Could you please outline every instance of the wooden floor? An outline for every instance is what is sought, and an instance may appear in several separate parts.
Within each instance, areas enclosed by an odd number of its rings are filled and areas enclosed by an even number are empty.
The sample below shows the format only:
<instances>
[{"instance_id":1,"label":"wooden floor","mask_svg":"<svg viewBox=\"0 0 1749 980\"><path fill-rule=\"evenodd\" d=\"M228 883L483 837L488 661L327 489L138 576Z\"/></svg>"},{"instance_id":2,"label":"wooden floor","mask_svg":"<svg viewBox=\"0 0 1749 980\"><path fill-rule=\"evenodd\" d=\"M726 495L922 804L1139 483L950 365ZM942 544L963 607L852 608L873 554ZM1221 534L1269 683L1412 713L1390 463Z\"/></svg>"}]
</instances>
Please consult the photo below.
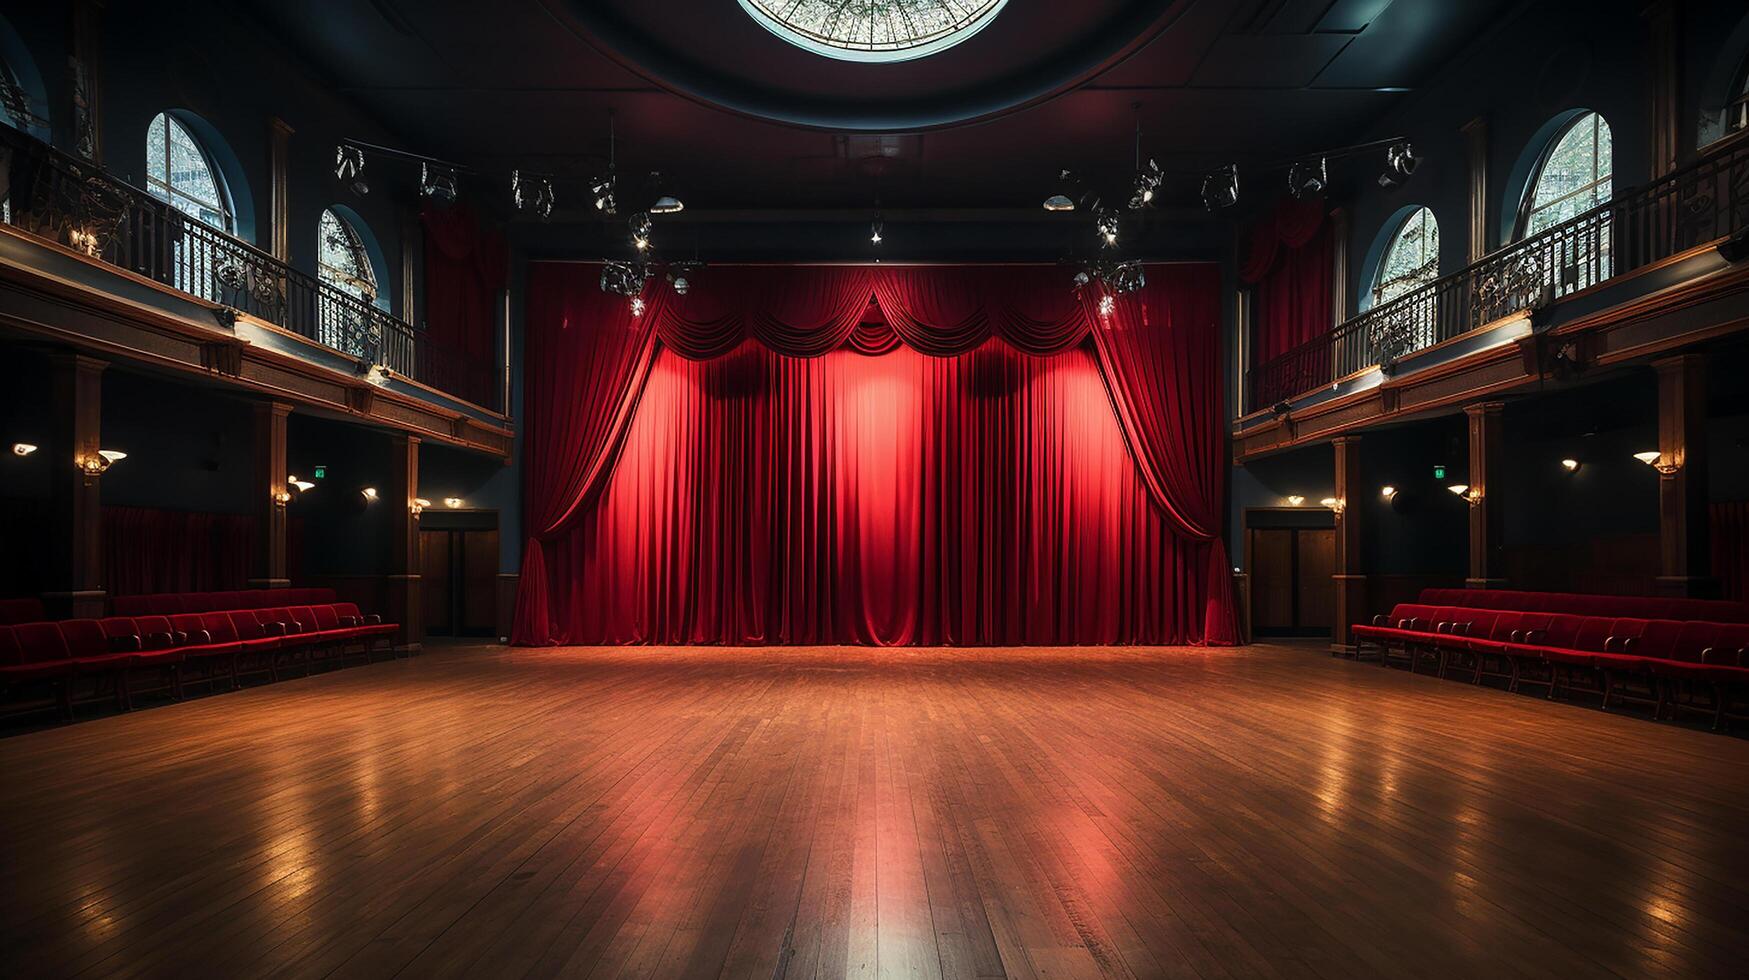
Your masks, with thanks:
<instances>
[{"instance_id":1,"label":"wooden floor","mask_svg":"<svg viewBox=\"0 0 1749 980\"><path fill-rule=\"evenodd\" d=\"M6 975L789 977L1739 976L1749 958L1749 742L1337 660L1300 648L1246 650L745 650L460 648L0 740L0 951Z\"/></svg>"}]
</instances>

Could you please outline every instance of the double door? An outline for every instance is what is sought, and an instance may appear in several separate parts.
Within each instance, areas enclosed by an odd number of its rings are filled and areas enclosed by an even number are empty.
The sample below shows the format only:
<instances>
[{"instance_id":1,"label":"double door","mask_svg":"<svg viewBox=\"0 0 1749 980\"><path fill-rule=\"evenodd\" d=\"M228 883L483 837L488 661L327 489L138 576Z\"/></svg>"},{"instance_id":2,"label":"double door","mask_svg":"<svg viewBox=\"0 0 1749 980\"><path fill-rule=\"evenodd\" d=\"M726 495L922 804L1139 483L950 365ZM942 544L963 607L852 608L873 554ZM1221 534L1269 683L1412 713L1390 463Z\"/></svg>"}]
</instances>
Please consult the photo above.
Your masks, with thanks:
<instances>
[{"instance_id":1,"label":"double door","mask_svg":"<svg viewBox=\"0 0 1749 980\"><path fill-rule=\"evenodd\" d=\"M1266 526L1288 522L1265 520L1247 528L1247 548L1251 582L1253 632L1259 636L1325 636L1331 633L1335 615L1334 573L1336 546L1335 527L1301 526Z\"/></svg>"}]
</instances>

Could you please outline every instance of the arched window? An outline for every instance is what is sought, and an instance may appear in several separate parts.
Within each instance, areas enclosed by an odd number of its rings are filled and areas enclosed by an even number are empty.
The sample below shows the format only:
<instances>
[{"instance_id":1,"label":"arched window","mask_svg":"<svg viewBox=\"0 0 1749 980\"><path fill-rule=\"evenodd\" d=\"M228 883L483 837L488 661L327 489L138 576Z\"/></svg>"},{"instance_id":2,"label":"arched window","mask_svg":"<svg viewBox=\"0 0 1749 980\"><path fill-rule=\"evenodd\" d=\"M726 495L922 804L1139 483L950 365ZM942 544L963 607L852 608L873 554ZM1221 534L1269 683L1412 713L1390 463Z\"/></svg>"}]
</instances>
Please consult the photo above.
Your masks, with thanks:
<instances>
[{"instance_id":1,"label":"arched window","mask_svg":"<svg viewBox=\"0 0 1749 980\"><path fill-rule=\"evenodd\" d=\"M1749 61L1745 61L1735 96L1725 110L1725 128L1729 134L1749 129Z\"/></svg>"},{"instance_id":2,"label":"arched window","mask_svg":"<svg viewBox=\"0 0 1749 980\"><path fill-rule=\"evenodd\" d=\"M217 166L195 138L180 121L166 113L159 113L150 124L147 140L147 188L150 193L181 211L212 227L228 232L235 231L233 210Z\"/></svg>"},{"instance_id":3,"label":"arched window","mask_svg":"<svg viewBox=\"0 0 1749 980\"><path fill-rule=\"evenodd\" d=\"M317 255L318 274L322 281L368 305L375 304L380 291L376 274L362 237L352 224L331 209L325 209L321 214L318 232Z\"/></svg>"},{"instance_id":4,"label":"arched window","mask_svg":"<svg viewBox=\"0 0 1749 980\"><path fill-rule=\"evenodd\" d=\"M1373 286L1373 305L1381 305L1435 280L1439 274L1439 234L1437 222L1429 208L1421 207L1408 216L1397 229L1379 262Z\"/></svg>"},{"instance_id":5,"label":"arched window","mask_svg":"<svg viewBox=\"0 0 1749 980\"><path fill-rule=\"evenodd\" d=\"M1608 201L1612 193L1612 137L1608 124L1596 112L1584 112L1572 120L1559 133L1537 167L1523 202L1520 221L1521 237L1529 237L1572 218Z\"/></svg>"}]
</instances>

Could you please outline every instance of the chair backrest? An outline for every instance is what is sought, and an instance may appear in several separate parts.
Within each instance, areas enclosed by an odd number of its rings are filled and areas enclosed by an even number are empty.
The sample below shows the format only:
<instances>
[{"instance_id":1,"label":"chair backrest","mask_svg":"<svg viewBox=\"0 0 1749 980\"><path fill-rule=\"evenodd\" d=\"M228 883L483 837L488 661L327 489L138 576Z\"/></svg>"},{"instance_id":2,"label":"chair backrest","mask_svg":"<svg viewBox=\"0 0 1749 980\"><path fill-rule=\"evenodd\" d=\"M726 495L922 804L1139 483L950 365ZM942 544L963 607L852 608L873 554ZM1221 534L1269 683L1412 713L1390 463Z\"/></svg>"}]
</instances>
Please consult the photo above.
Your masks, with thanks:
<instances>
[{"instance_id":1,"label":"chair backrest","mask_svg":"<svg viewBox=\"0 0 1749 980\"><path fill-rule=\"evenodd\" d=\"M1684 625L1681 621L1665 619L1646 620L1632 651L1635 655L1660 659L1675 659L1678 644Z\"/></svg>"},{"instance_id":2,"label":"chair backrest","mask_svg":"<svg viewBox=\"0 0 1749 980\"><path fill-rule=\"evenodd\" d=\"M213 616L226 619L232 626L237 638L245 640L260 639L266 635L261 620L257 618L253 610L234 610L227 613L214 613Z\"/></svg>"},{"instance_id":3,"label":"chair backrest","mask_svg":"<svg viewBox=\"0 0 1749 980\"><path fill-rule=\"evenodd\" d=\"M60 627L69 655L76 658L99 656L111 652L108 640L99 621L92 619L76 619L60 622Z\"/></svg>"},{"instance_id":4,"label":"chair backrest","mask_svg":"<svg viewBox=\"0 0 1749 980\"><path fill-rule=\"evenodd\" d=\"M339 602L334 604L333 608L338 615L342 617L359 617L361 614L357 605L350 602Z\"/></svg>"},{"instance_id":5,"label":"chair backrest","mask_svg":"<svg viewBox=\"0 0 1749 980\"><path fill-rule=\"evenodd\" d=\"M0 624L10 625L43 621L47 618L44 607L40 599L33 597L22 597L9 599L0 599Z\"/></svg>"},{"instance_id":6,"label":"chair backrest","mask_svg":"<svg viewBox=\"0 0 1749 980\"><path fill-rule=\"evenodd\" d=\"M187 612L170 615L169 620L174 630L193 634L198 631L207 629L204 615L200 613Z\"/></svg>"},{"instance_id":7,"label":"chair backrest","mask_svg":"<svg viewBox=\"0 0 1749 980\"><path fill-rule=\"evenodd\" d=\"M1543 645L1555 648L1574 649L1577 641L1577 636L1588 618L1575 615L1558 613L1550 615L1548 624L1542 628L1546 638L1542 641Z\"/></svg>"},{"instance_id":8,"label":"chair backrest","mask_svg":"<svg viewBox=\"0 0 1749 980\"><path fill-rule=\"evenodd\" d=\"M173 645L173 641L167 642L162 639L165 634L172 634L175 630L169 618L161 615L136 616L133 621L137 633L140 637L143 649L159 649ZM155 643L154 636L160 637Z\"/></svg>"},{"instance_id":9,"label":"chair backrest","mask_svg":"<svg viewBox=\"0 0 1749 980\"><path fill-rule=\"evenodd\" d=\"M137 624L134 618L125 616L112 616L99 620L105 639L111 643L119 638L139 636L144 639L139 632Z\"/></svg>"},{"instance_id":10,"label":"chair backrest","mask_svg":"<svg viewBox=\"0 0 1749 980\"><path fill-rule=\"evenodd\" d=\"M339 629L339 618L332 604L321 604L310 607L316 628L323 631Z\"/></svg>"},{"instance_id":11,"label":"chair backrest","mask_svg":"<svg viewBox=\"0 0 1749 980\"><path fill-rule=\"evenodd\" d=\"M0 624L0 665L16 665L22 663L22 654L12 625Z\"/></svg>"},{"instance_id":12,"label":"chair backrest","mask_svg":"<svg viewBox=\"0 0 1749 980\"><path fill-rule=\"evenodd\" d=\"M211 612L200 615L202 628L206 629L211 636L214 643L228 643L235 642L242 638L229 613L221 612Z\"/></svg>"},{"instance_id":13,"label":"chair backrest","mask_svg":"<svg viewBox=\"0 0 1749 980\"><path fill-rule=\"evenodd\" d=\"M291 618L291 622L295 623L298 632L313 632L321 628L317 622L313 607L308 605L288 606L287 611Z\"/></svg>"},{"instance_id":14,"label":"chair backrest","mask_svg":"<svg viewBox=\"0 0 1749 980\"><path fill-rule=\"evenodd\" d=\"M41 663L68 659L70 653L57 623L32 623L13 626L13 632L20 650L20 663Z\"/></svg>"}]
</instances>

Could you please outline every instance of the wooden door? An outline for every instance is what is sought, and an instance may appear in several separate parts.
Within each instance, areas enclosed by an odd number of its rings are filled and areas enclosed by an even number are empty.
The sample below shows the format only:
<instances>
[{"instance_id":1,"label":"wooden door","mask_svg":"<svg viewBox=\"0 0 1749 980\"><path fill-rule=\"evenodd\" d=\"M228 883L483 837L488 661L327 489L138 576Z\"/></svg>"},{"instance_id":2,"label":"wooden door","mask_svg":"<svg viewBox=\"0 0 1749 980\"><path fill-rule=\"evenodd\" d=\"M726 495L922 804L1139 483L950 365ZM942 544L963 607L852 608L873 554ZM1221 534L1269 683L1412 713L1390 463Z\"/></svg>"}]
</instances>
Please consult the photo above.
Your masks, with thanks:
<instances>
[{"instance_id":1,"label":"wooden door","mask_svg":"<svg viewBox=\"0 0 1749 980\"><path fill-rule=\"evenodd\" d=\"M463 539L457 556L459 567L455 579L461 591L457 604L460 610L459 634L488 636L495 635L497 614L497 579L499 564L499 533L496 529L455 532Z\"/></svg>"},{"instance_id":2,"label":"wooden door","mask_svg":"<svg viewBox=\"0 0 1749 980\"><path fill-rule=\"evenodd\" d=\"M453 605L452 548L452 532L447 530L420 530L421 588L426 632L435 635L452 635L454 631Z\"/></svg>"},{"instance_id":3,"label":"wooden door","mask_svg":"<svg viewBox=\"0 0 1749 980\"><path fill-rule=\"evenodd\" d=\"M1257 632L1287 630L1295 626L1294 607L1295 595L1294 578L1294 529L1268 528L1250 530L1251 571L1253 603L1253 630Z\"/></svg>"},{"instance_id":4,"label":"wooden door","mask_svg":"<svg viewBox=\"0 0 1749 980\"><path fill-rule=\"evenodd\" d=\"M1335 564L1336 534L1334 528L1312 528L1297 530L1296 593L1296 626L1309 630L1318 629L1327 630L1333 628L1335 597L1333 577Z\"/></svg>"}]
</instances>

